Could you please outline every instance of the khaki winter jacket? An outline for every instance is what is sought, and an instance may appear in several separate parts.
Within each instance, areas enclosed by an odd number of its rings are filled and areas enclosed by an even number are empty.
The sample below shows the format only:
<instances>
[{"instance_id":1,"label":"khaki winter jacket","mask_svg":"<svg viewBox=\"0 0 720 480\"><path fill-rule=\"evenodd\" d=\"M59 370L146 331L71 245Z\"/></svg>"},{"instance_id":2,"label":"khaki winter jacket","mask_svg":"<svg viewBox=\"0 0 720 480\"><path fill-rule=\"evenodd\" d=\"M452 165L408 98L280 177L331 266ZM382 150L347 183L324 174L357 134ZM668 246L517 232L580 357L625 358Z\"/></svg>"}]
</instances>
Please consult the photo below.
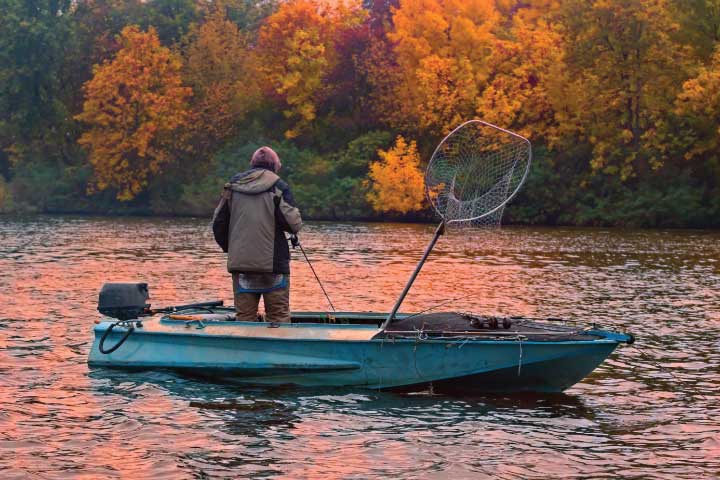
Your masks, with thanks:
<instances>
[{"instance_id":1,"label":"khaki winter jacket","mask_svg":"<svg viewBox=\"0 0 720 480\"><path fill-rule=\"evenodd\" d=\"M282 273L289 274L289 246L284 232L296 233L302 228L302 221L299 210L295 207L293 198L288 185L269 169L261 168L255 168L236 175L226 185L220 202L215 211L213 222L213 230L216 241L228 255L227 264L228 271L232 273Z\"/></svg>"}]
</instances>

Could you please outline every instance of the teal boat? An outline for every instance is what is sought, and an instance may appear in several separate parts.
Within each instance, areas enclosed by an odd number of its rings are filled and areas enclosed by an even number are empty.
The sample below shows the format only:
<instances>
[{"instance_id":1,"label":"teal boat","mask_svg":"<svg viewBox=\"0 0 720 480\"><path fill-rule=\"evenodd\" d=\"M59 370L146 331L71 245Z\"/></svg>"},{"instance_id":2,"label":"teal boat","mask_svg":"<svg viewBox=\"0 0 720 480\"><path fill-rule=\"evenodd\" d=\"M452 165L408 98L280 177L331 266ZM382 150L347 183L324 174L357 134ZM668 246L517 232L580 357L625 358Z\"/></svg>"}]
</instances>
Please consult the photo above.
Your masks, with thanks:
<instances>
[{"instance_id":1,"label":"teal boat","mask_svg":"<svg viewBox=\"0 0 720 480\"><path fill-rule=\"evenodd\" d=\"M233 310L216 301L151 311L146 284L106 284L101 292L99 311L119 321L107 319L95 326L95 339L88 359L91 366L143 369L170 369L251 384L350 387L381 389L419 390L431 387L434 391L467 394L483 392L560 392L579 382L603 362L620 343L633 343L632 335L593 328L585 329L520 318L500 318L458 313L402 314L399 308L439 238L449 230L461 232L463 228L499 225L504 207L518 192L528 174L532 154L530 142L525 137L480 120L471 120L457 127L440 142L428 164L424 181L427 198L442 221L390 313L335 313L301 312L293 314L290 323L235 322Z\"/></svg>"},{"instance_id":2,"label":"teal boat","mask_svg":"<svg viewBox=\"0 0 720 480\"><path fill-rule=\"evenodd\" d=\"M168 309L158 313L150 311L131 320L104 319L94 327L95 338L89 356L89 366L129 369L169 369L197 376L210 377L244 384L349 387L411 391L431 388L436 392L468 394L487 392L561 392L583 379L607 358L620 343L632 343L633 337L628 334L596 329L584 329L519 318L497 318L455 313L441 313L422 315L398 314L391 327L383 329L380 325L388 316L384 313L337 312L333 313L303 312L293 314L291 323L243 322L234 320L234 309L221 306L217 302Z\"/></svg>"}]
</instances>

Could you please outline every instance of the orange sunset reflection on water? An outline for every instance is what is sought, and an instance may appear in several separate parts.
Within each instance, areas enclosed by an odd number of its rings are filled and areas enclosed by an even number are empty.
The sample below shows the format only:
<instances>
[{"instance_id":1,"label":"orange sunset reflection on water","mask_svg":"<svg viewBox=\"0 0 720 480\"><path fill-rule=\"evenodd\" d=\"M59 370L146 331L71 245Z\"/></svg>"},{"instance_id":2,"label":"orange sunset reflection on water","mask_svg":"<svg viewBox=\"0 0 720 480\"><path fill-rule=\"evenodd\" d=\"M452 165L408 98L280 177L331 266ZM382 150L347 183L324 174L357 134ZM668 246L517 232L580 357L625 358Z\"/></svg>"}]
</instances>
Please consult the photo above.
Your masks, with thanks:
<instances>
[{"instance_id":1,"label":"orange sunset reflection on water","mask_svg":"<svg viewBox=\"0 0 720 480\"><path fill-rule=\"evenodd\" d=\"M167 478L214 477L293 478L467 478L572 476L690 478L710 477L720 470L720 372L720 233L695 231L669 232L510 228L498 231L454 232L442 238L404 304L403 311L419 311L456 298L441 309L567 319L633 331L639 337L638 348L622 348L586 380L559 396L467 399L368 391L243 387L160 372L89 370L86 364L99 287L106 281L143 281L149 283L153 306L232 298L223 255L213 243L208 220L59 217L38 217L0 219L0 470L2 478ZM312 223L300 239L338 310L389 311L431 237L434 225ZM291 304L294 310L327 310L327 303L302 255L293 253Z\"/></svg>"}]
</instances>

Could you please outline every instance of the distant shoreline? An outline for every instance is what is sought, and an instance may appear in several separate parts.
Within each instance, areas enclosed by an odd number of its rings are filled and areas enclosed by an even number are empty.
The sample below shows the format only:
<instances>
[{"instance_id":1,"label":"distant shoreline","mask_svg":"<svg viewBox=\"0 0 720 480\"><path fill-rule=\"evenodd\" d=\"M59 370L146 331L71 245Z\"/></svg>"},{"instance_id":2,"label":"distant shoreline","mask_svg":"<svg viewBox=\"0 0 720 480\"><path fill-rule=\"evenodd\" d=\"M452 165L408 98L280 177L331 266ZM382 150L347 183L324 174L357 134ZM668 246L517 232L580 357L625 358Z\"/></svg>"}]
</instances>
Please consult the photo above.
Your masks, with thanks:
<instances>
[{"instance_id":1,"label":"distant shoreline","mask_svg":"<svg viewBox=\"0 0 720 480\"><path fill-rule=\"evenodd\" d=\"M0 220L13 218L46 217L57 217L104 218L109 219L113 218L124 219L169 219L206 220L209 224L213 215L208 216L185 214L121 213L69 212L8 212L0 213ZM707 232L720 232L720 228L711 226L703 227L683 227L657 226L653 227L643 226L601 225L542 224L534 223L506 222L500 228L507 227L539 228L546 229L611 230L660 231L684 231ZM400 218L384 219L338 219L306 218L306 222L329 224L327 223L348 224L375 224L436 225L437 221L421 219L404 219Z\"/></svg>"}]
</instances>

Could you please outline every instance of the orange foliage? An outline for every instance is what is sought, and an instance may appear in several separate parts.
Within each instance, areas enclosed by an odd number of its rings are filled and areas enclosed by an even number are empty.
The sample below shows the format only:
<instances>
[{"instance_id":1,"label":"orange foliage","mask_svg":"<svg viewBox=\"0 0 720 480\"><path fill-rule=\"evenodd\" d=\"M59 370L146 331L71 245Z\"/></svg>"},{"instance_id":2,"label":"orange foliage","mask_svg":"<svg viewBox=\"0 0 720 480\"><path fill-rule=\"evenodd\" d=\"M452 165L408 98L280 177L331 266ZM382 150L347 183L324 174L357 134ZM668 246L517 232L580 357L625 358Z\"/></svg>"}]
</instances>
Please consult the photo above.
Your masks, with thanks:
<instances>
[{"instance_id":1,"label":"orange foliage","mask_svg":"<svg viewBox=\"0 0 720 480\"><path fill-rule=\"evenodd\" d=\"M424 196L424 178L419 166L420 160L415 141L408 143L402 136L398 136L394 147L386 151L379 150L380 161L374 162L370 165L368 186L370 187L367 198L376 212L396 212L402 214L423 209Z\"/></svg>"},{"instance_id":2,"label":"orange foliage","mask_svg":"<svg viewBox=\"0 0 720 480\"><path fill-rule=\"evenodd\" d=\"M382 113L393 125L415 131L428 130L437 134L447 132L456 126L460 120L474 116L476 98L490 75L492 56L497 42L496 31L500 28L501 18L493 0L401 0L399 8L394 11L393 19L394 29L388 33L388 37L394 44L399 80L392 91L393 98L387 98L383 103L387 106Z\"/></svg>"},{"instance_id":3,"label":"orange foliage","mask_svg":"<svg viewBox=\"0 0 720 480\"><path fill-rule=\"evenodd\" d=\"M561 4L561 0L497 0L498 8L506 18L518 18L523 20L524 22L532 24L557 11Z\"/></svg>"},{"instance_id":4,"label":"orange foliage","mask_svg":"<svg viewBox=\"0 0 720 480\"><path fill-rule=\"evenodd\" d=\"M540 13L556 7L554 0L537 0L533 2L482 0L402 0L393 14L393 29L388 33L396 60L396 66L379 57L368 66L368 73L375 88L384 97L375 102L381 115L393 126L415 132L430 132L438 135L446 133L463 121L476 116L512 128L540 133L552 127L552 112L543 81L553 67L563 60L561 38L553 26L542 20Z\"/></svg>"},{"instance_id":5,"label":"orange foliage","mask_svg":"<svg viewBox=\"0 0 720 480\"><path fill-rule=\"evenodd\" d=\"M84 85L85 99L82 113L75 117L90 127L79 139L79 143L88 148L90 161L94 169L94 184L90 187L100 190L114 188L118 189L117 198L124 201L131 200L147 186L150 177L161 172L162 168L171 161L170 151L173 133L186 122L186 103L192 92L190 88L183 87L180 75L181 61L160 43L156 32L152 27L145 33L136 26L128 26L123 29L118 39L122 46L112 61L107 61L93 68L94 77Z\"/></svg>"},{"instance_id":6,"label":"orange foliage","mask_svg":"<svg viewBox=\"0 0 720 480\"><path fill-rule=\"evenodd\" d=\"M316 0L292 0L281 5L277 12L267 18L259 32L258 48L262 71L271 95L278 97L284 104L284 115L295 124L284 133L287 138L294 138L301 134L316 118L318 104L327 96L327 87L324 82L326 75L331 72L337 61L337 53L335 47L335 35L344 29L359 24L365 17L367 13L356 3L330 5Z\"/></svg>"}]
</instances>

